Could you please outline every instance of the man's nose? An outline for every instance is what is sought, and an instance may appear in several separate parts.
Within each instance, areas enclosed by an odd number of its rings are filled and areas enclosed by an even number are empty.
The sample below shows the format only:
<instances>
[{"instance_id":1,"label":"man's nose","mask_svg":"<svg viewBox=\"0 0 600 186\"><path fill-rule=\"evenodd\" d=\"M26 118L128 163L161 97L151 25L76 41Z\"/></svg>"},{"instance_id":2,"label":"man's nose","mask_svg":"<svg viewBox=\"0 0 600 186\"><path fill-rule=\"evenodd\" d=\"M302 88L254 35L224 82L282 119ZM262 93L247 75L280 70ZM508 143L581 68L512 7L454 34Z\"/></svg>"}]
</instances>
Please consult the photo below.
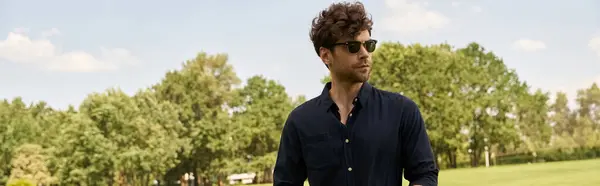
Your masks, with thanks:
<instances>
[{"instance_id":1,"label":"man's nose","mask_svg":"<svg viewBox=\"0 0 600 186\"><path fill-rule=\"evenodd\" d=\"M361 46L359 51L358 54L359 59L366 59L368 58L370 54L367 50L365 46Z\"/></svg>"}]
</instances>

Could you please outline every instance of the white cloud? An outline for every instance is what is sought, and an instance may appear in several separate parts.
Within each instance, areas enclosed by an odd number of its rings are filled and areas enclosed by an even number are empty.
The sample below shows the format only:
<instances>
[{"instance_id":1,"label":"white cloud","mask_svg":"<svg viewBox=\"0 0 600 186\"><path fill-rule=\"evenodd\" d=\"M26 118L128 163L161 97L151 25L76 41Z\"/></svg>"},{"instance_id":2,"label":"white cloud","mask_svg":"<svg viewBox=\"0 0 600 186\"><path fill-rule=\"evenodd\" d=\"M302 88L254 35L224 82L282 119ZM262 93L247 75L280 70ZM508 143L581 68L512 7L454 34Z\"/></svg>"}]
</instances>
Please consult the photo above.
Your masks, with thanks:
<instances>
[{"instance_id":1,"label":"white cloud","mask_svg":"<svg viewBox=\"0 0 600 186\"><path fill-rule=\"evenodd\" d=\"M588 45L598 56L599 58L600 56L600 34L594 37L589 41Z\"/></svg>"},{"instance_id":2,"label":"white cloud","mask_svg":"<svg viewBox=\"0 0 600 186\"><path fill-rule=\"evenodd\" d=\"M389 13L383 20L384 29L402 34L409 34L442 28L446 26L450 23L450 19L439 12L428 9L423 3L415 2L409 2L409 0L385 0L385 3L389 10Z\"/></svg>"},{"instance_id":3,"label":"white cloud","mask_svg":"<svg viewBox=\"0 0 600 186\"><path fill-rule=\"evenodd\" d=\"M528 52L532 52L542 50L546 48L546 46L544 42L537 40L525 39L521 39L519 40L518 40L513 43L513 47L516 49Z\"/></svg>"},{"instance_id":4,"label":"white cloud","mask_svg":"<svg viewBox=\"0 0 600 186\"><path fill-rule=\"evenodd\" d=\"M32 39L22 32L10 32L5 40L0 40L0 58L11 62L27 64L54 71L73 72L87 72L100 71L115 70L127 65L138 64L138 59L125 49L117 48L110 49L101 47L101 54L96 56L84 51L71 51L63 52L49 40L44 37L55 35L60 33L56 28L42 33L43 37L40 39Z\"/></svg>"},{"instance_id":5,"label":"white cloud","mask_svg":"<svg viewBox=\"0 0 600 186\"><path fill-rule=\"evenodd\" d=\"M454 7L458 7L462 4L459 2L453 2L450 4Z\"/></svg>"}]
</instances>

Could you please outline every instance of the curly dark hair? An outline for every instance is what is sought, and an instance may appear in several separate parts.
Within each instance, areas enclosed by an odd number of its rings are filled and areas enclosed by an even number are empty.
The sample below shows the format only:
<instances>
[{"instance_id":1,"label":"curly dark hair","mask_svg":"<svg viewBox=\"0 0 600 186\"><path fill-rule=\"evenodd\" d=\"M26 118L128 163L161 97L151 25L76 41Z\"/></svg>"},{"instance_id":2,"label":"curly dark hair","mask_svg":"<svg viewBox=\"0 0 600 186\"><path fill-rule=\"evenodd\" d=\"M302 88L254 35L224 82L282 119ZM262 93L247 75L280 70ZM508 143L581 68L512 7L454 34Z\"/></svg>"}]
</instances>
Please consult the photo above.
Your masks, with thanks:
<instances>
[{"instance_id":1,"label":"curly dark hair","mask_svg":"<svg viewBox=\"0 0 600 186\"><path fill-rule=\"evenodd\" d=\"M356 37L361 31L368 30L370 35L371 33L373 22L365 10L364 5L360 2L343 2L339 3L335 3L331 5L326 9L320 12L318 16L313 19L311 30L309 34L317 55L320 55L319 47L325 47L331 49L334 43L341 39Z\"/></svg>"}]
</instances>

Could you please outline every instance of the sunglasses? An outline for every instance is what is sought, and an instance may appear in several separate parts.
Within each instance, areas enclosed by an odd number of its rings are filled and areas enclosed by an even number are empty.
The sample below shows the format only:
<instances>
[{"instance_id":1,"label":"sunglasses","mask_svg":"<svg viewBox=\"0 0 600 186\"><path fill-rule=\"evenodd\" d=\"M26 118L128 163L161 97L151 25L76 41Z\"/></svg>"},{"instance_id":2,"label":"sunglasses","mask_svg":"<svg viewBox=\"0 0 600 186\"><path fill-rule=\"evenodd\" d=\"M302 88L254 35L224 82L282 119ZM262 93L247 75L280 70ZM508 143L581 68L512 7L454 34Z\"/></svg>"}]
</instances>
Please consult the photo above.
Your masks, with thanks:
<instances>
[{"instance_id":1,"label":"sunglasses","mask_svg":"<svg viewBox=\"0 0 600 186\"><path fill-rule=\"evenodd\" d=\"M371 39L364 42L356 41L349 41L342 43L335 43L331 46L344 45L348 50L348 52L352 53L356 53L359 51L360 51L361 46L364 46L366 50L370 53L372 53L376 48L377 40Z\"/></svg>"}]
</instances>

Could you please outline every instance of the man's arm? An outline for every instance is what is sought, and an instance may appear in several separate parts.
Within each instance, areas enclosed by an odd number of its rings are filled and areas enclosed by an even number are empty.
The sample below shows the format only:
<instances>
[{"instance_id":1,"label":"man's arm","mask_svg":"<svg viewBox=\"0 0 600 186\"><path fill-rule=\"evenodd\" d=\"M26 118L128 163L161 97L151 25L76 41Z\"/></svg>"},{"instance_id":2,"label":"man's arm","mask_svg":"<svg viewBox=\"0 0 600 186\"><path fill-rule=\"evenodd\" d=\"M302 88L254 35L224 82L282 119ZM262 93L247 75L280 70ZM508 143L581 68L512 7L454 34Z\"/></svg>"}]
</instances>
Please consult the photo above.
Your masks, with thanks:
<instances>
[{"instance_id":1,"label":"man's arm","mask_svg":"<svg viewBox=\"0 0 600 186\"><path fill-rule=\"evenodd\" d=\"M433 154L432 149L421 114L418 107L415 102L407 98L404 98L402 106L403 107L401 124L402 130L401 134L402 138L402 158L404 169L404 177L409 181L411 186L437 186L439 169L435 163L435 158Z\"/></svg>"},{"instance_id":2,"label":"man's arm","mask_svg":"<svg viewBox=\"0 0 600 186\"><path fill-rule=\"evenodd\" d=\"M290 114L283 128L281 136L280 143L274 170L274 186L303 186L307 176L305 164L302 155L301 148L298 135L293 121L294 119L291 114Z\"/></svg>"}]
</instances>

